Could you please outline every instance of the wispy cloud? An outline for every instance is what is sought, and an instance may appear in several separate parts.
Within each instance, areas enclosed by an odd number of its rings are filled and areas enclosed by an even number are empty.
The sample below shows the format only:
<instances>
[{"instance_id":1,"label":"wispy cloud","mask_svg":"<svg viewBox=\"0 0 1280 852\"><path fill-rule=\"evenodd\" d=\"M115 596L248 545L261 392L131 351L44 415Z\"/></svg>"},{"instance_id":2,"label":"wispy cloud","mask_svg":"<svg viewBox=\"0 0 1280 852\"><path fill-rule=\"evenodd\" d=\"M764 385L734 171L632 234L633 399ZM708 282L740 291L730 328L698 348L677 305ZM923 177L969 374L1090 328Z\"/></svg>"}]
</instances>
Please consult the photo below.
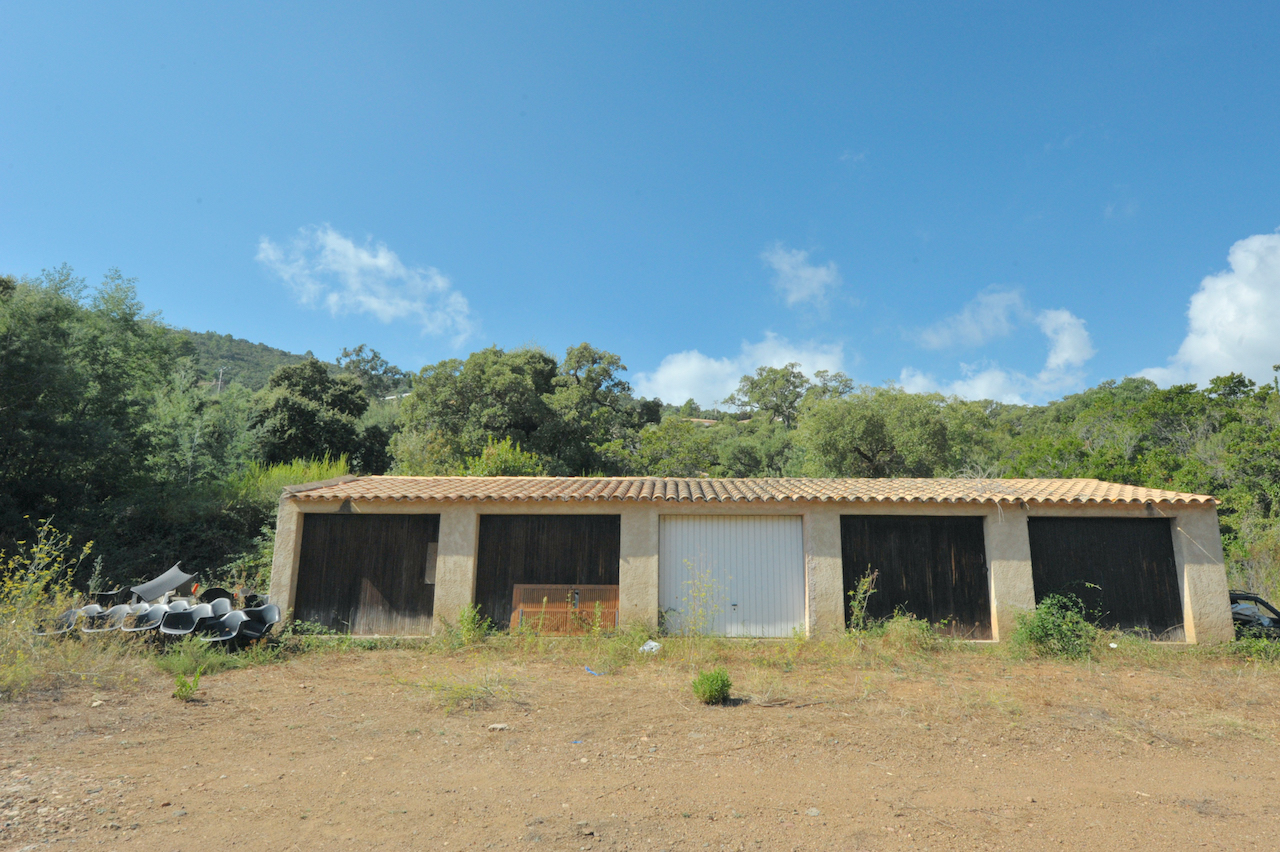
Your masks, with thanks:
<instances>
[{"instance_id":1,"label":"wispy cloud","mask_svg":"<svg viewBox=\"0 0 1280 852\"><path fill-rule=\"evenodd\" d=\"M1229 270L1205 277L1189 302L1187 335L1167 366L1145 369L1141 374L1163 385L1184 382L1206 383L1214 377L1238 371L1260 382L1271 379L1273 365L1280 363L1280 252L1280 233L1254 235L1235 243L1228 252Z\"/></svg>"},{"instance_id":2,"label":"wispy cloud","mask_svg":"<svg viewBox=\"0 0 1280 852\"><path fill-rule=\"evenodd\" d=\"M1028 314L1020 292L992 287L984 291L964 306L961 312L915 333L916 341L925 348L935 350L979 346L994 338L1006 336L1013 331L1018 321Z\"/></svg>"},{"instance_id":3,"label":"wispy cloud","mask_svg":"<svg viewBox=\"0 0 1280 852\"><path fill-rule=\"evenodd\" d=\"M1084 379L1082 367L1096 354L1084 320L1065 309L1041 310L1034 315L1034 322L1046 339L1048 350L1043 368L1034 375L1008 369L990 361L959 364L962 378L951 382L941 382L931 375L910 367L902 369L898 382L912 393L938 391L968 399L988 399L1017 404L1040 401L1080 385ZM1003 312L998 305L985 312L975 309L973 315L988 321L958 322L956 316L939 325L957 341L976 345L998 334L1007 334L1014 328L1010 316L1015 312L1029 314L1019 296L1016 303ZM970 306L983 303L981 294Z\"/></svg>"},{"instance_id":4,"label":"wispy cloud","mask_svg":"<svg viewBox=\"0 0 1280 852\"><path fill-rule=\"evenodd\" d=\"M678 404L692 397L702 407L712 407L734 392L741 377L754 372L758 366L780 367L793 362L800 364L801 371L810 376L818 370L843 371L844 359L842 345L825 345L810 341L795 344L772 333L766 333L764 339L755 343L743 342L738 355L718 358L705 355L695 349L667 355L652 373L637 373L634 386L640 395Z\"/></svg>"},{"instance_id":5,"label":"wispy cloud","mask_svg":"<svg viewBox=\"0 0 1280 852\"><path fill-rule=\"evenodd\" d=\"M821 304L829 292L840 286L841 280L835 261L818 267L810 263L808 251L787 248L780 241L765 250L760 256L775 273L774 286L783 295L788 306L806 302Z\"/></svg>"},{"instance_id":6,"label":"wispy cloud","mask_svg":"<svg viewBox=\"0 0 1280 852\"><path fill-rule=\"evenodd\" d=\"M295 238L283 247L265 236L260 239L256 259L289 286L302 305L326 308L332 315L369 314L383 322L408 321L419 324L424 334L449 335L457 346L474 331L468 300L454 289L451 280L434 267L407 266L387 245L368 239L362 246L327 225L302 227Z\"/></svg>"}]
</instances>

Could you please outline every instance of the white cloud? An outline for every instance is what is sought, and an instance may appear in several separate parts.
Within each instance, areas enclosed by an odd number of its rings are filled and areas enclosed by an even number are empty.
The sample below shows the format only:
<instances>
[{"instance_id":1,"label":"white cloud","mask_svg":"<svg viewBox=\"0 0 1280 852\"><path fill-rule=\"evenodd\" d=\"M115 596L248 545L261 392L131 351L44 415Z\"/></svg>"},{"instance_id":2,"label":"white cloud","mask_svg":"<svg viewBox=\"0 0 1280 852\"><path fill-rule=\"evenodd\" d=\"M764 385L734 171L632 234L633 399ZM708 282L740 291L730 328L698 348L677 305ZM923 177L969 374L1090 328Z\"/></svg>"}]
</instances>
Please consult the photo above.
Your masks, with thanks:
<instances>
[{"instance_id":1,"label":"white cloud","mask_svg":"<svg viewBox=\"0 0 1280 852\"><path fill-rule=\"evenodd\" d=\"M804 302L822 303L828 292L841 285L841 279L835 262L829 262L823 266L816 266L808 262L809 252L796 249L788 249L779 241L763 252L760 257L777 273L773 284L784 296L788 307Z\"/></svg>"},{"instance_id":2,"label":"white cloud","mask_svg":"<svg viewBox=\"0 0 1280 852\"><path fill-rule=\"evenodd\" d=\"M1187 335L1167 366L1144 370L1141 374L1163 385L1185 382L1207 383L1211 378L1238 371L1258 381L1268 381L1272 374L1272 366L1280 362L1280 259L1280 233L1253 235L1235 243L1227 254L1230 269L1204 278L1189 303Z\"/></svg>"},{"instance_id":3,"label":"white cloud","mask_svg":"<svg viewBox=\"0 0 1280 852\"><path fill-rule=\"evenodd\" d=\"M1006 336L1014 330L1017 321L1028 313L1019 291L988 288L968 303L960 312L920 331L916 335L917 341L927 349L943 349L961 346L979 346L991 339Z\"/></svg>"},{"instance_id":4,"label":"white cloud","mask_svg":"<svg viewBox=\"0 0 1280 852\"><path fill-rule=\"evenodd\" d=\"M1004 368L991 362L962 363L960 367L962 378L949 383L941 382L931 375L910 367L901 370L899 382L906 390L914 392L940 392L968 399L990 399L1013 404L1025 404L1029 401L1041 401L1079 385L1083 379L1081 368L1095 353L1084 320L1063 309L1041 310L1034 319L1047 340L1049 348L1044 367L1034 376Z\"/></svg>"},{"instance_id":5,"label":"white cloud","mask_svg":"<svg viewBox=\"0 0 1280 852\"><path fill-rule=\"evenodd\" d=\"M637 393L645 397L657 397L666 402L678 404L691 397L701 406L711 408L735 391L742 376L752 373L760 366L780 367L793 362L799 363L801 371L810 376L818 370L841 371L844 363L842 345L822 345L811 342L794 344L772 333L766 333L764 339L756 343L743 342L739 353L733 357L713 358L693 349L666 356L652 373L637 373L634 382Z\"/></svg>"},{"instance_id":6,"label":"white cloud","mask_svg":"<svg viewBox=\"0 0 1280 852\"><path fill-rule=\"evenodd\" d=\"M409 267L383 243L373 243L371 238L361 247L328 225L304 227L287 247L281 247L265 236L260 239L256 259L285 282L303 305L324 307L334 316L355 313L369 314L386 323L404 319L419 324L424 334L450 335L458 345L472 333L473 324L467 299L455 290L449 278L433 267Z\"/></svg>"},{"instance_id":7,"label":"white cloud","mask_svg":"<svg viewBox=\"0 0 1280 852\"><path fill-rule=\"evenodd\" d=\"M1096 352L1092 345L1090 336L1083 320L1064 309L1043 310L1037 315L1036 323L1049 340L1052 345L1042 375L1060 373L1067 370L1083 366Z\"/></svg>"}]
</instances>

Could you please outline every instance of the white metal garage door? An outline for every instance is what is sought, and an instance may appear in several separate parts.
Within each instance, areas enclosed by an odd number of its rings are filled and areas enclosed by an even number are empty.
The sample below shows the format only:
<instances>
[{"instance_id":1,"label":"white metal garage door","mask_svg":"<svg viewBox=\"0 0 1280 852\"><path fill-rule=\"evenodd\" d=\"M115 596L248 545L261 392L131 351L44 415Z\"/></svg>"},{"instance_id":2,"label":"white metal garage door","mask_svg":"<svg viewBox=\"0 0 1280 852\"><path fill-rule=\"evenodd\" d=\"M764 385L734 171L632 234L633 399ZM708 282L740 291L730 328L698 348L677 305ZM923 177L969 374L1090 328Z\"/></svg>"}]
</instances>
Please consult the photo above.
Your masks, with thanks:
<instances>
[{"instance_id":1,"label":"white metal garage door","mask_svg":"<svg viewBox=\"0 0 1280 852\"><path fill-rule=\"evenodd\" d=\"M793 517L662 516L660 528L659 602L668 631L675 633L692 630L730 636L786 637L804 626L805 590L802 518Z\"/></svg>"}]
</instances>

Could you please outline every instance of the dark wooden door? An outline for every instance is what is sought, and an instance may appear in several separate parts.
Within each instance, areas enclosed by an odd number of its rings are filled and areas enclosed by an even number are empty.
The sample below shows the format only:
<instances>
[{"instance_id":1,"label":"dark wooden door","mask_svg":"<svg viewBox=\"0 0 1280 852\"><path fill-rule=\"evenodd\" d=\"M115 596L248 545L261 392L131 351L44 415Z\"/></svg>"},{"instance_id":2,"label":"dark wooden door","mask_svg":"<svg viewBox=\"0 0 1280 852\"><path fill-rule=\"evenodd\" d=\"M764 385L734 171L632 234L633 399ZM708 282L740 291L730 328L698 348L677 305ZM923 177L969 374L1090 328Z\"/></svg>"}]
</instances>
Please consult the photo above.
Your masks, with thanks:
<instances>
[{"instance_id":1,"label":"dark wooden door","mask_svg":"<svg viewBox=\"0 0 1280 852\"><path fill-rule=\"evenodd\" d=\"M1090 614L1106 627L1147 630L1158 635L1183 623L1170 520L1161 518L1031 518L1028 522L1036 603L1051 593L1073 593L1082 600Z\"/></svg>"},{"instance_id":2,"label":"dark wooden door","mask_svg":"<svg viewBox=\"0 0 1280 852\"><path fill-rule=\"evenodd\" d=\"M564 585L568 584L617 585L619 580L620 515L480 515L475 600L482 614L501 627L509 624L512 612L512 595L515 584Z\"/></svg>"},{"instance_id":3,"label":"dark wooden door","mask_svg":"<svg viewBox=\"0 0 1280 852\"><path fill-rule=\"evenodd\" d=\"M296 619L316 622L338 631L364 635L424 635L431 632L434 598L433 560L438 540L439 515L303 514L302 537L294 611Z\"/></svg>"},{"instance_id":4,"label":"dark wooden door","mask_svg":"<svg viewBox=\"0 0 1280 852\"><path fill-rule=\"evenodd\" d=\"M868 602L868 616L887 619L900 610L939 626L942 632L961 638L990 639L992 635L988 572L982 518L938 516L845 516L840 519L846 614L849 590L855 589L860 579L873 571L877 573L874 590Z\"/></svg>"}]
</instances>

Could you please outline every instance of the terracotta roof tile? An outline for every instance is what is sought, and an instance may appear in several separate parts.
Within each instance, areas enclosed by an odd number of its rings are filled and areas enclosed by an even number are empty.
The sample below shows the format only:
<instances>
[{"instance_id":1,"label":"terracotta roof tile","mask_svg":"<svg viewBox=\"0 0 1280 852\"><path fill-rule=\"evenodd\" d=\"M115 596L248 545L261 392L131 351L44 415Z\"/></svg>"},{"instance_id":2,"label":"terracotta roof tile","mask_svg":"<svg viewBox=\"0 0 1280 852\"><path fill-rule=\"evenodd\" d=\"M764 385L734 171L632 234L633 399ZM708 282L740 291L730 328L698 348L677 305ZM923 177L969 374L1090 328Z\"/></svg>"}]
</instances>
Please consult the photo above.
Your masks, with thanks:
<instances>
[{"instance_id":1,"label":"terracotta roof tile","mask_svg":"<svg viewBox=\"0 0 1280 852\"><path fill-rule=\"evenodd\" d=\"M574 501L768 502L773 501L967 503L1099 504L1139 504L1144 503L1216 505L1214 497L1104 482L1094 479L811 479L807 478L729 479L618 477L419 477L369 476L292 487L285 490L299 500L484 501Z\"/></svg>"}]
</instances>

